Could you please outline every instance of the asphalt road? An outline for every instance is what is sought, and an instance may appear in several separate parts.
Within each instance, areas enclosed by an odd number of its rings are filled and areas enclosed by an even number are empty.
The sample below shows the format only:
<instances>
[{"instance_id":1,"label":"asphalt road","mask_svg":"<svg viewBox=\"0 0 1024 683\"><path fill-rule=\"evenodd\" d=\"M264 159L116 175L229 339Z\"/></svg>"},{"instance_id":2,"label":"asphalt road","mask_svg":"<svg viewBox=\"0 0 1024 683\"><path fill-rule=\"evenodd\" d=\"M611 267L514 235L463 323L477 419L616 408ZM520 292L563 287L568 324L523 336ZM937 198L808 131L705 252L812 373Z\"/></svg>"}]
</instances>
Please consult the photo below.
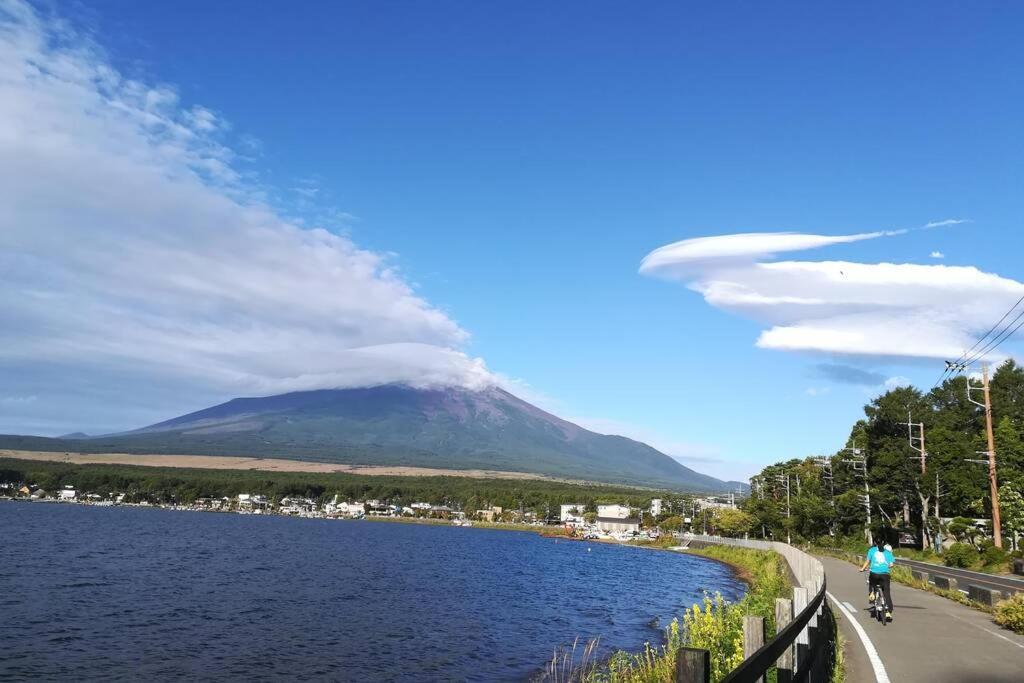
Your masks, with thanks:
<instances>
[{"instance_id":1,"label":"asphalt road","mask_svg":"<svg viewBox=\"0 0 1024 683\"><path fill-rule=\"evenodd\" d=\"M1019 578L987 574L968 570L953 568L897 557L897 564L903 565L926 572L931 576L940 576L956 578L960 589L965 591L967 585L971 584L1007 592L1024 592L1024 578Z\"/></svg>"},{"instance_id":2,"label":"asphalt road","mask_svg":"<svg viewBox=\"0 0 1024 683\"><path fill-rule=\"evenodd\" d=\"M934 683L1018 683L1024 679L1024 638L994 624L989 615L930 593L893 583L894 622L884 625L871 618L867 606L865 575L848 562L822 556L830 599L839 604L835 611L846 640L847 680L851 683L921 682Z\"/></svg>"}]
</instances>

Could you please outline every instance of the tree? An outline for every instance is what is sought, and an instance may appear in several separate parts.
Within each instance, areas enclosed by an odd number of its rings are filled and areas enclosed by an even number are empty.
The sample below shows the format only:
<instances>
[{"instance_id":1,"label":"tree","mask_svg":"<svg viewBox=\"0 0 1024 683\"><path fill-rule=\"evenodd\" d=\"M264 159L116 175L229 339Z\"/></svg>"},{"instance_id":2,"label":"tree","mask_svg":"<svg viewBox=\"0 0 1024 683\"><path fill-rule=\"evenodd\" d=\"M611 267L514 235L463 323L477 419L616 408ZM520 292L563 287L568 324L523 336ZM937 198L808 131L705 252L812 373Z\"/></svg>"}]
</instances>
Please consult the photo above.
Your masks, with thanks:
<instances>
[{"instance_id":1,"label":"tree","mask_svg":"<svg viewBox=\"0 0 1024 683\"><path fill-rule=\"evenodd\" d=\"M754 516L739 509L723 508L719 508L714 511L712 519L712 526L718 533L724 536L738 537L748 533L753 529L757 521Z\"/></svg>"},{"instance_id":2,"label":"tree","mask_svg":"<svg viewBox=\"0 0 1024 683\"><path fill-rule=\"evenodd\" d=\"M1024 533L1024 495L1018 487L1010 483L1004 483L999 489L1002 525L1005 532L1011 539L1013 550L1018 550L1018 536Z\"/></svg>"},{"instance_id":3,"label":"tree","mask_svg":"<svg viewBox=\"0 0 1024 683\"><path fill-rule=\"evenodd\" d=\"M660 528L666 531L678 531L682 529L683 521L681 517L677 516L670 516L659 523Z\"/></svg>"}]
</instances>

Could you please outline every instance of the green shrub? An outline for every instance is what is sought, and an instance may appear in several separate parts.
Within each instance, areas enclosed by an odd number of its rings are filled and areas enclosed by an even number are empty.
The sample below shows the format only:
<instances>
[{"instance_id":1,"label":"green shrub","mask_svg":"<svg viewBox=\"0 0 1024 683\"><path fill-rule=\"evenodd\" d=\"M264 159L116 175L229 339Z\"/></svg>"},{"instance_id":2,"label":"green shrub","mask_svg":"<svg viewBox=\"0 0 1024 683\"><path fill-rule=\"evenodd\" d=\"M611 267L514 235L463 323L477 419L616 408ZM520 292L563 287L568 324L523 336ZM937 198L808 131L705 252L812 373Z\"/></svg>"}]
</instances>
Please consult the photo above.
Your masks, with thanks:
<instances>
[{"instance_id":1,"label":"green shrub","mask_svg":"<svg viewBox=\"0 0 1024 683\"><path fill-rule=\"evenodd\" d=\"M983 565L992 567L993 566L1004 565L1009 560L1006 551L994 546L987 547L982 554Z\"/></svg>"},{"instance_id":2,"label":"green shrub","mask_svg":"<svg viewBox=\"0 0 1024 683\"><path fill-rule=\"evenodd\" d=\"M964 568L968 568L972 566L978 558L978 554L974 547L965 543L954 543L947 551L944 558L945 565L951 567Z\"/></svg>"},{"instance_id":3,"label":"green shrub","mask_svg":"<svg viewBox=\"0 0 1024 683\"><path fill-rule=\"evenodd\" d=\"M709 650L711 654L711 681L718 681L740 664L744 660L743 651L742 632L743 610L735 605L725 602L720 594L716 594L713 600L705 596L702 610L700 605L695 605L683 616L687 646Z\"/></svg>"},{"instance_id":4,"label":"green shrub","mask_svg":"<svg viewBox=\"0 0 1024 683\"><path fill-rule=\"evenodd\" d=\"M1024 633L1024 593L1018 593L1006 600L1000 601L996 606L994 612L994 618L997 623L1004 627L1020 633Z\"/></svg>"}]
</instances>

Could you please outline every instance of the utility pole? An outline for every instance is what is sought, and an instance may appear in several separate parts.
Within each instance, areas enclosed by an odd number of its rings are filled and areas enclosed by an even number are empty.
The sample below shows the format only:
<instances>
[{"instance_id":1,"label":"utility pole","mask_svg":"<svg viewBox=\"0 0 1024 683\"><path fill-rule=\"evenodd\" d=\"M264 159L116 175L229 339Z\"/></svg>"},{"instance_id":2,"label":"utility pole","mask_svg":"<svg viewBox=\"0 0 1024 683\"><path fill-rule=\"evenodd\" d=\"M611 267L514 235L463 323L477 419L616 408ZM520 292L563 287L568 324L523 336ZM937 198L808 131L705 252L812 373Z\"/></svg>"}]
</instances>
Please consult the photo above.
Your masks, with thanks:
<instances>
[{"instance_id":1,"label":"utility pole","mask_svg":"<svg viewBox=\"0 0 1024 683\"><path fill-rule=\"evenodd\" d=\"M908 438L911 449L915 451L919 454L920 466L922 475L925 474L926 468L927 452L925 448L925 428L923 422L915 423L912 420L912 414L908 409L908 422L899 424L903 424L908 426ZM919 436L915 437L913 431L916 426Z\"/></svg>"},{"instance_id":2,"label":"utility pole","mask_svg":"<svg viewBox=\"0 0 1024 683\"><path fill-rule=\"evenodd\" d=\"M828 482L830 491L830 506L832 509L832 517L829 524L829 532L831 536L835 536L835 524L836 520L835 509L834 480L832 468L832 462L827 456L819 456L813 459L814 465L821 470L822 479Z\"/></svg>"},{"instance_id":3,"label":"utility pole","mask_svg":"<svg viewBox=\"0 0 1024 683\"><path fill-rule=\"evenodd\" d=\"M856 476L862 477L864 484L864 489L865 493L861 496L861 499L866 511L866 525L865 532L866 538L869 544L873 542L871 530L872 521L870 491L868 479L868 470L866 453L856 447L856 441L853 446L842 450L845 452L852 452L853 457L849 459L844 459L842 462L851 464Z\"/></svg>"},{"instance_id":4,"label":"utility pole","mask_svg":"<svg viewBox=\"0 0 1024 683\"><path fill-rule=\"evenodd\" d=\"M993 531L993 542L996 547L1002 548L1002 539L996 467L996 459L988 371L988 365L984 363L982 367L983 395L983 402L976 402L971 396L971 390L976 388L971 386L971 379L967 379L967 397L969 402L983 408L985 414L988 449L987 453L988 459L990 491L991 496Z\"/></svg>"},{"instance_id":5,"label":"utility pole","mask_svg":"<svg viewBox=\"0 0 1024 683\"><path fill-rule=\"evenodd\" d=\"M786 527L787 535L787 544L791 544L791 534L790 521L791 517L790 494L790 477L788 473L784 474L775 475L780 484L783 484L786 494L786 505L787 523Z\"/></svg>"},{"instance_id":6,"label":"utility pole","mask_svg":"<svg viewBox=\"0 0 1024 683\"><path fill-rule=\"evenodd\" d=\"M908 422L899 424L906 424L908 428L908 442L911 449L920 455L912 457L919 458L922 480L915 484L922 508L921 513L921 537L922 549L926 549L930 541L927 516L928 512L928 498L924 493L924 478L926 471L927 452L925 446L925 427L923 422L914 423L911 412L908 407ZM918 437L913 436L915 427L918 431Z\"/></svg>"}]
</instances>

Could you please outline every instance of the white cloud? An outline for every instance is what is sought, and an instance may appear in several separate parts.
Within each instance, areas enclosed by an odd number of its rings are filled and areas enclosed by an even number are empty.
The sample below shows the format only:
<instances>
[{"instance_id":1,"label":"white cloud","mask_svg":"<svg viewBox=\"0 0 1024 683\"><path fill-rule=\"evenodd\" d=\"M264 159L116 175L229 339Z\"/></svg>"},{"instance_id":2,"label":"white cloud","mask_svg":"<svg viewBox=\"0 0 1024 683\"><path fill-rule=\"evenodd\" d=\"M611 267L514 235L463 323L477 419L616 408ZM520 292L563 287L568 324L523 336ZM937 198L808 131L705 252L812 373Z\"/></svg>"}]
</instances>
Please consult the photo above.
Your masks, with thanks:
<instances>
[{"instance_id":1,"label":"white cloud","mask_svg":"<svg viewBox=\"0 0 1024 683\"><path fill-rule=\"evenodd\" d=\"M830 388L826 386L827 387L808 387L804 392L807 396L816 397L825 395L830 393Z\"/></svg>"},{"instance_id":2,"label":"white cloud","mask_svg":"<svg viewBox=\"0 0 1024 683\"><path fill-rule=\"evenodd\" d=\"M304 229L261 201L262 189L249 185L233 165L236 154L221 140L229 125L204 106L183 106L174 90L125 78L113 68L101 50L62 24L45 19L20 0L0 0L0 319L0 362L22 368L67 367L83 386L100 383L115 369L131 368L147 377L186 379L195 386L235 394L405 381L415 384L458 384L475 387L493 381L482 362L461 352L469 335L450 317L415 294L386 256L361 249L347 238L322 229Z\"/></svg>"},{"instance_id":3,"label":"white cloud","mask_svg":"<svg viewBox=\"0 0 1024 683\"><path fill-rule=\"evenodd\" d=\"M25 404L30 404L37 401L37 396L30 395L28 396L4 396L0 397L0 404L14 405Z\"/></svg>"},{"instance_id":4,"label":"white cloud","mask_svg":"<svg viewBox=\"0 0 1024 683\"><path fill-rule=\"evenodd\" d=\"M679 241L654 250L643 259L640 268L641 273L671 278L692 273L692 267L705 268L713 264L722 266L734 263L751 262L786 252L799 251L873 239L903 232L879 232L834 236L787 232L763 233L745 233L696 238Z\"/></svg>"},{"instance_id":5,"label":"white cloud","mask_svg":"<svg viewBox=\"0 0 1024 683\"><path fill-rule=\"evenodd\" d=\"M912 386L912 382L909 378L901 376L895 376L887 379L884 383L884 387L887 391L902 387Z\"/></svg>"},{"instance_id":6,"label":"white cloud","mask_svg":"<svg viewBox=\"0 0 1024 683\"><path fill-rule=\"evenodd\" d=\"M988 328L1024 291L1024 286L1017 281L981 271L974 267L835 261L763 261L775 253L895 235L877 232L833 237L787 233L745 234L688 240L661 248L645 258L640 272L683 279L711 305L761 322L766 328L757 339L757 346L770 349L876 356L954 358L973 343L973 335Z\"/></svg>"},{"instance_id":7,"label":"white cloud","mask_svg":"<svg viewBox=\"0 0 1024 683\"><path fill-rule=\"evenodd\" d=\"M933 251L929 254L930 258L937 259L944 259L945 257L944 253L936 250L937 251Z\"/></svg>"},{"instance_id":8,"label":"white cloud","mask_svg":"<svg viewBox=\"0 0 1024 683\"><path fill-rule=\"evenodd\" d=\"M933 221L926 223L924 227L929 229L931 228L955 225L972 222L968 219L944 219L946 220Z\"/></svg>"}]
</instances>

